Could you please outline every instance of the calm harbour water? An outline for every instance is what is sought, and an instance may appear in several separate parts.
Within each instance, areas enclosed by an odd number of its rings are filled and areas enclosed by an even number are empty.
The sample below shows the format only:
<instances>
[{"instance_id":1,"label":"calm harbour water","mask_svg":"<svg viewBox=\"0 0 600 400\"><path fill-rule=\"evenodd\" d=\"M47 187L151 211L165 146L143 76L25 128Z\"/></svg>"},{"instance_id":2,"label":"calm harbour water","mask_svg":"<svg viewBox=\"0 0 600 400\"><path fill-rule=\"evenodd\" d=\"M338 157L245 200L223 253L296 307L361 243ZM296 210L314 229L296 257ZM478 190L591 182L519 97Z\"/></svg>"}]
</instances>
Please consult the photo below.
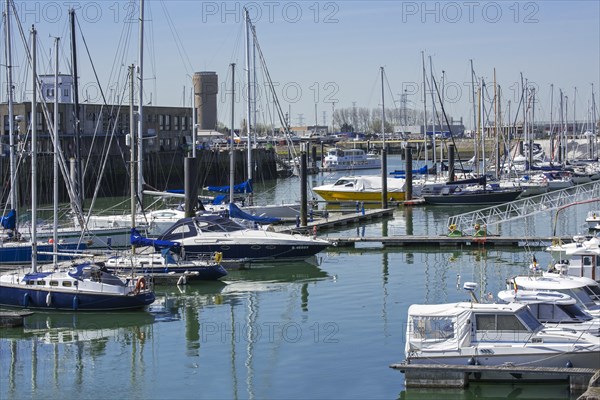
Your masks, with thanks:
<instances>
[{"instance_id":1,"label":"calm harbour water","mask_svg":"<svg viewBox=\"0 0 600 400\"><path fill-rule=\"evenodd\" d=\"M404 375L388 366L403 360L407 309L412 303L438 303L468 299L461 286L466 281L478 282L481 295L494 294L505 287L505 278L526 272L532 253L529 248L507 249L469 248L330 249L321 253L313 262L287 263L230 272L223 282L194 284L180 290L173 286L157 287L157 301L147 311L120 313L37 313L26 320L26 327L0 330L0 399L112 399L116 398L151 399L305 399L337 398L344 399L436 398L466 399L479 398L570 398L567 385L473 385L465 390L407 390L404 386ZM446 233L446 218L465 209L416 207L412 209L398 209L392 218L365 226L352 226L342 231L323 232L323 236L400 235L408 233L436 235ZM551 235L551 214L538 215L502 226L502 233ZM580 232L588 208L572 208L559 218L557 233L564 235ZM273 202L288 196L296 196L294 178L263 187L263 198ZM542 250L533 252L543 266L551 260ZM322 183L323 176L315 176L313 185Z\"/></svg>"}]
</instances>

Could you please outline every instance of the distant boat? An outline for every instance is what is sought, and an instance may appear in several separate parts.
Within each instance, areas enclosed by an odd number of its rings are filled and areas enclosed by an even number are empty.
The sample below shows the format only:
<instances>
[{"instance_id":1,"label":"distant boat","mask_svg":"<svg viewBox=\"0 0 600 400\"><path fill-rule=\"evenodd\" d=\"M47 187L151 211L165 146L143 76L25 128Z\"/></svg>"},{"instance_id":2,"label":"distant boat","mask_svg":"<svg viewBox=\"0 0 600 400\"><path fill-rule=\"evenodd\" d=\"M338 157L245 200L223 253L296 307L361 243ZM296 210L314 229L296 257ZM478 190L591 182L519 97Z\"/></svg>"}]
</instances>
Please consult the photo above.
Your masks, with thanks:
<instances>
[{"instance_id":1,"label":"distant boat","mask_svg":"<svg viewBox=\"0 0 600 400\"><path fill-rule=\"evenodd\" d=\"M354 201L381 201L382 193L381 177L368 175L361 175L357 176L346 176L339 178L334 184L327 184L315 187L311 189L325 200L331 202ZM403 201L405 198L405 179L401 178L393 178L387 177L387 185L388 199L395 201Z\"/></svg>"},{"instance_id":2,"label":"distant boat","mask_svg":"<svg viewBox=\"0 0 600 400\"><path fill-rule=\"evenodd\" d=\"M329 150L323 159L323 165L320 169L323 171L338 171L364 169L381 169L381 160L380 155L368 153L362 149L347 149L335 148Z\"/></svg>"},{"instance_id":3,"label":"distant boat","mask_svg":"<svg viewBox=\"0 0 600 400\"><path fill-rule=\"evenodd\" d=\"M523 189L519 188L504 189L498 184L487 184L487 179L485 175L480 177L454 181L449 181L442 185L439 184L422 186L420 194L426 203L434 205L476 205L499 204L509 202L514 200L522 194Z\"/></svg>"}]
</instances>

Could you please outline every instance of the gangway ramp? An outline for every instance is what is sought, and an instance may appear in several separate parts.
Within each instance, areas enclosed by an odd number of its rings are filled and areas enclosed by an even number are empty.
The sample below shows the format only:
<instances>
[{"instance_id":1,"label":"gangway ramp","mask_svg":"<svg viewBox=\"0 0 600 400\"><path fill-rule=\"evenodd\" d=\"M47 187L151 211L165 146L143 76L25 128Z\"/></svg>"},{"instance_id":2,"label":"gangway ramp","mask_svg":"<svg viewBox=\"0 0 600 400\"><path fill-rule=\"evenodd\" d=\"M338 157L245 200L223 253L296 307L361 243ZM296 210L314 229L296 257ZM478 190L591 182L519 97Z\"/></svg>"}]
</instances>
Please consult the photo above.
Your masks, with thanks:
<instances>
[{"instance_id":1,"label":"gangway ramp","mask_svg":"<svg viewBox=\"0 0 600 400\"><path fill-rule=\"evenodd\" d=\"M600 202L600 180L578 185L568 188L554 191L535 196L528 197L511 202L449 217L447 226L455 225L457 229L466 234L472 234L475 230L475 225L478 224L488 227L515 220L527 217L538 213L551 211L570 204L583 200L598 199Z\"/></svg>"}]
</instances>

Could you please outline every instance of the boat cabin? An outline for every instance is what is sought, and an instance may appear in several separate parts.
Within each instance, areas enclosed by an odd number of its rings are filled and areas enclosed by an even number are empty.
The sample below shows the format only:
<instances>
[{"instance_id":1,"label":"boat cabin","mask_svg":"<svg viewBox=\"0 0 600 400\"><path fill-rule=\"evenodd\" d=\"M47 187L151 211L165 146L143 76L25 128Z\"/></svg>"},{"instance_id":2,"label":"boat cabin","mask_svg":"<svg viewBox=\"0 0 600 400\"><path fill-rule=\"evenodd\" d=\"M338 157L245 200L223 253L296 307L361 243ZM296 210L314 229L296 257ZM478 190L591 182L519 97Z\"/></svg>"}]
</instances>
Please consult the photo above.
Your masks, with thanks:
<instances>
[{"instance_id":1,"label":"boat cabin","mask_svg":"<svg viewBox=\"0 0 600 400\"><path fill-rule=\"evenodd\" d=\"M409 308L407 333L406 354L417 351L426 352L434 352L455 351L484 342L527 342L533 333L542 328L542 324L538 321L525 304L516 304L451 303L436 305L413 305Z\"/></svg>"}]
</instances>

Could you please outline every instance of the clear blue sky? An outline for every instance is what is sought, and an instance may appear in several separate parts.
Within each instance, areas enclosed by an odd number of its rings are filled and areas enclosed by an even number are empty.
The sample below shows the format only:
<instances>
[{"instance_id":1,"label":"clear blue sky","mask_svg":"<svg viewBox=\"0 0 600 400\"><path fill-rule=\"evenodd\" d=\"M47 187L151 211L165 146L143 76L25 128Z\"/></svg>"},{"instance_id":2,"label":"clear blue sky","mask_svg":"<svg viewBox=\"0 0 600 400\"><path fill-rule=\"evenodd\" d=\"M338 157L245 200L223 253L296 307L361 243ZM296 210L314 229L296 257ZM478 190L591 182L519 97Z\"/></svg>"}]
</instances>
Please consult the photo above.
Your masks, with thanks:
<instances>
[{"instance_id":1,"label":"clear blue sky","mask_svg":"<svg viewBox=\"0 0 600 400\"><path fill-rule=\"evenodd\" d=\"M248 4L271 76L277 85L277 93L286 113L290 106L293 125L298 123L298 114L304 114L304 124L314 124L316 102L320 124L325 110L329 125L333 100L336 108L356 106L375 108L381 105L380 66L385 68L387 79L385 93L388 108L406 89L410 104L422 110L422 75L421 52L425 52L428 75L430 55L438 85L444 70L448 112L456 118L463 116L468 127L472 119L470 99L470 59L478 77L483 77L492 89L494 67L504 94L504 109L510 97L513 109L518 101L520 74L539 89L535 118L550 119L550 84L554 85L556 119L559 88L569 97L568 112L572 119L574 97L578 119L585 119L588 114L592 82L596 93L596 104L600 103L600 1L459 1L455 2L389 1L269 1L245 2L148 0L146 4L145 97L155 105L182 105L185 87L187 105L191 83L189 75L196 71L217 71L222 89L229 88L229 63L237 63L236 78L244 75L244 42L241 10ZM109 1L74 1L80 25L100 80L108 95L123 90L127 65L137 62L137 15L139 2ZM54 36L61 36L65 53L69 50L67 28L68 2L28 2L16 2L25 31L35 22L38 31L43 71L52 72L48 59ZM83 44L79 39L79 64L84 98L96 99L94 79ZM218 119L230 125L230 101L221 89ZM16 39L14 65L24 66L20 41ZM243 118L245 105L241 101L236 104L236 125ZM68 70L68 57L61 56L62 70Z\"/></svg>"}]
</instances>

